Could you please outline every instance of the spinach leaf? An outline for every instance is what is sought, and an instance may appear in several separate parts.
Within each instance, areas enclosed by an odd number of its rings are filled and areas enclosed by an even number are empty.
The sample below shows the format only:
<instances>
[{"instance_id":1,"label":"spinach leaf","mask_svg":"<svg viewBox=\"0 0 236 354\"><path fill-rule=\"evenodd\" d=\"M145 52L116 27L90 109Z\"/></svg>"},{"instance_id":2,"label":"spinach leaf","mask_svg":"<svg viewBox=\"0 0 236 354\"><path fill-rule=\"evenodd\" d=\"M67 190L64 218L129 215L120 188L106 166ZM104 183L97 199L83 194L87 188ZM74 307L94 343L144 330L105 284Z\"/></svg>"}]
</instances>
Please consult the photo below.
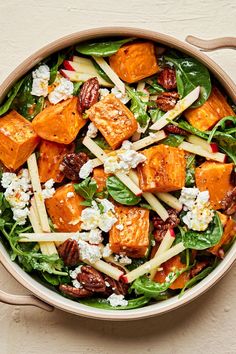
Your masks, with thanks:
<instances>
[{"instance_id":1,"label":"spinach leaf","mask_svg":"<svg viewBox=\"0 0 236 354\"><path fill-rule=\"evenodd\" d=\"M67 54L67 52L58 52L57 55L57 59L51 67L50 70L50 77L49 84L51 84L55 81L57 74L59 66L62 64Z\"/></svg>"},{"instance_id":2,"label":"spinach leaf","mask_svg":"<svg viewBox=\"0 0 236 354\"><path fill-rule=\"evenodd\" d=\"M185 247L188 248L192 249L201 250L209 248L215 245L219 242L221 238L223 233L223 229L222 224L219 217L217 213L216 212L213 220L210 224L207 230L200 232L191 230L184 232L182 228L182 240Z\"/></svg>"},{"instance_id":3,"label":"spinach leaf","mask_svg":"<svg viewBox=\"0 0 236 354\"><path fill-rule=\"evenodd\" d=\"M85 305L108 310L128 310L136 308L142 307L150 302L150 298L148 298L144 296L129 300L128 301L128 305L126 306L122 306L112 307L109 302L105 299L99 298L94 298L83 300L79 300L80 303Z\"/></svg>"},{"instance_id":4,"label":"spinach leaf","mask_svg":"<svg viewBox=\"0 0 236 354\"><path fill-rule=\"evenodd\" d=\"M201 280L205 278L208 275L214 270L215 266L210 266L206 268L198 274L188 281L182 289L179 295L180 298L184 293L186 289L190 288Z\"/></svg>"},{"instance_id":5,"label":"spinach leaf","mask_svg":"<svg viewBox=\"0 0 236 354\"><path fill-rule=\"evenodd\" d=\"M19 91L18 92L12 103L12 104L11 108L15 109L15 110L27 119L32 120L36 115L42 111L44 104L44 97L40 97L34 96L31 94L32 86L32 82L33 80L31 72L30 74L25 77Z\"/></svg>"},{"instance_id":6,"label":"spinach leaf","mask_svg":"<svg viewBox=\"0 0 236 354\"><path fill-rule=\"evenodd\" d=\"M106 184L108 192L112 197L114 200L121 204L128 205L134 205L138 204L141 200L141 198L137 196L116 177L114 176L109 176L107 179Z\"/></svg>"},{"instance_id":7,"label":"spinach leaf","mask_svg":"<svg viewBox=\"0 0 236 354\"><path fill-rule=\"evenodd\" d=\"M148 85L147 89L150 94L159 94L165 92L165 89L155 81L151 79L149 79L146 81L149 86Z\"/></svg>"},{"instance_id":8,"label":"spinach leaf","mask_svg":"<svg viewBox=\"0 0 236 354\"><path fill-rule=\"evenodd\" d=\"M171 146L173 147L177 147L183 142L185 137L180 135L174 134L169 134L161 143L165 145Z\"/></svg>"},{"instance_id":9,"label":"spinach leaf","mask_svg":"<svg viewBox=\"0 0 236 354\"><path fill-rule=\"evenodd\" d=\"M126 86L126 90L131 100L131 104L130 109L134 115L141 127L145 127L147 124L150 118L146 111L147 105L147 103L143 102L140 97L140 94L133 89L133 88Z\"/></svg>"},{"instance_id":10,"label":"spinach leaf","mask_svg":"<svg viewBox=\"0 0 236 354\"><path fill-rule=\"evenodd\" d=\"M199 99L191 106L193 108L201 106L208 98L211 92L211 81L209 72L207 68L202 64L195 59L191 58L174 58L165 56L165 60L175 65L176 73L176 77L178 92L182 98L188 94L195 88L200 85L201 86L201 90Z\"/></svg>"},{"instance_id":11,"label":"spinach leaf","mask_svg":"<svg viewBox=\"0 0 236 354\"><path fill-rule=\"evenodd\" d=\"M188 155L186 159L186 171L185 186L188 187L193 187L195 183L195 155Z\"/></svg>"},{"instance_id":12,"label":"spinach leaf","mask_svg":"<svg viewBox=\"0 0 236 354\"><path fill-rule=\"evenodd\" d=\"M208 137L208 132L203 132L199 130L191 125L186 121L182 120L181 120L177 122L175 121L171 121L171 124L173 124L187 131L188 132L198 136L204 139L207 139Z\"/></svg>"},{"instance_id":13,"label":"spinach leaf","mask_svg":"<svg viewBox=\"0 0 236 354\"><path fill-rule=\"evenodd\" d=\"M21 79L14 85L7 95L5 102L0 106L0 116L8 112L7 111L11 108L12 103L20 89L24 81L24 79Z\"/></svg>"},{"instance_id":14,"label":"spinach leaf","mask_svg":"<svg viewBox=\"0 0 236 354\"><path fill-rule=\"evenodd\" d=\"M116 53L121 46L126 43L134 40L134 38L125 38L127 39L112 41L113 40L108 40L104 42L89 42L91 43L85 42L77 45L76 48L77 52L81 53L81 54L94 56L105 57L111 56L112 54Z\"/></svg>"},{"instance_id":15,"label":"spinach leaf","mask_svg":"<svg viewBox=\"0 0 236 354\"><path fill-rule=\"evenodd\" d=\"M82 205L88 206L91 206L92 201L95 194L97 190L97 186L96 181L92 179L89 177L88 177L80 183L78 184L74 184L74 188L76 192L77 193L85 199L86 200L80 203Z\"/></svg>"},{"instance_id":16,"label":"spinach leaf","mask_svg":"<svg viewBox=\"0 0 236 354\"><path fill-rule=\"evenodd\" d=\"M211 132L208 138L207 142L210 143L216 132L219 128L224 131L225 131L226 127L226 123L230 121L231 122L236 126L236 117L234 116L229 116L222 118L214 127Z\"/></svg>"},{"instance_id":17,"label":"spinach leaf","mask_svg":"<svg viewBox=\"0 0 236 354\"><path fill-rule=\"evenodd\" d=\"M220 148L231 158L234 163L235 165L236 163L236 138L235 138L229 134L228 134L221 132L216 132L214 136L214 138L217 142Z\"/></svg>"},{"instance_id":18,"label":"spinach leaf","mask_svg":"<svg viewBox=\"0 0 236 354\"><path fill-rule=\"evenodd\" d=\"M61 284L67 284L71 282L71 280L69 276L60 276L52 274L47 273L43 272L42 275L43 279L48 283L54 286L57 286Z\"/></svg>"}]
</instances>

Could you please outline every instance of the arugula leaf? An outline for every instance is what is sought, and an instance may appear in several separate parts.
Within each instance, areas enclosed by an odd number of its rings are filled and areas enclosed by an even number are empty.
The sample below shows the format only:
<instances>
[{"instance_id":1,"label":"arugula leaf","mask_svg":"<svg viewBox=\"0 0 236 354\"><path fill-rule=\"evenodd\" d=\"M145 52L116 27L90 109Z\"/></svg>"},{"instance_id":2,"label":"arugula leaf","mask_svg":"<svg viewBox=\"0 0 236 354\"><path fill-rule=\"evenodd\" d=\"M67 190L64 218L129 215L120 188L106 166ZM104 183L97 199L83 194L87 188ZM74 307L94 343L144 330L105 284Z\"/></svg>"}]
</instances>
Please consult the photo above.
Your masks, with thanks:
<instances>
[{"instance_id":1,"label":"arugula leaf","mask_svg":"<svg viewBox=\"0 0 236 354\"><path fill-rule=\"evenodd\" d=\"M166 113L158 108L156 109L151 109L149 112L152 122L154 123L162 117L162 116Z\"/></svg>"},{"instance_id":2,"label":"arugula leaf","mask_svg":"<svg viewBox=\"0 0 236 354\"><path fill-rule=\"evenodd\" d=\"M126 89L129 96L131 100L131 104L130 109L134 115L141 127L145 127L147 124L150 118L146 111L147 103L143 102L140 97L140 94L133 89L133 88L126 86Z\"/></svg>"},{"instance_id":3,"label":"arugula leaf","mask_svg":"<svg viewBox=\"0 0 236 354\"><path fill-rule=\"evenodd\" d=\"M207 140L208 136L208 132L203 132L199 130L191 125L186 121L182 120L181 120L177 122L175 121L171 121L171 124L175 125L182 129L186 130L188 132L198 136L202 138Z\"/></svg>"},{"instance_id":4,"label":"arugula leaf","mask_svg":"<svg viewBox=\"0 0 236 354\"><path fill-rule=\"evenodd\" d=\"M30 72L23 80L23 82L19 90L12 103L11 108L14 109L28 120L32 120L36 115L42 111L44 104L44 97L40 97L34 96L31 94L33 78L32 79L32 75Z\"/></svg>"},{"instance_id":5,"label":"arugula leaf","mask_svg":"<svg viewBox=\"0 0 236 354\"><path fill-rule=\"evenodd\" d=\"M13 86L7 95L7 97L5 101L0 107L0 116L1 116L7 112L11 107L12 103L20 89L24 81L24 79L21 79Z\"/></svg>"},{"instance_id":6,"label":"arugula leaf","mask_svg":"<svg viewBox=\"0 0 236 354\"><path fill-rule=\"evenodd\" d=\"M178 92L181 98L185 97L188 94L195 88L200 85L201 87L200 98L190 107L195 108L201 106L208 98L211 92L211 81L209 72L207 68L202 64L193 58L175 58L168 56L164 56L165 60L170 63L174 64L176 71L176 77Z\"/></svg>"},{"instance_id":7,"label":"arugula leaf","mask_svg":"<svg viewBox=\"0 0 236 354\"><path fill-rule=\"evenodd\" d=\"M185 186L188 187L193 187L195 183L195 155L188 155L186 159L186 171Z\"/></svg>"},{"instance_id":8,"label":"arugula leaf","mask_svg":"<svg viewBox=\"0 0 236 354\"><path fill-rule=\"evenodd\" d=\"M106 184L108 192L112 197L114 200L121 204L128 205L134 205L138 204L141 200L141 198L136 196L133 192L120 181L117 177L113 176L109 176L106 181Z\"/></svg>"},{"instance_id":9,"label":"arugula leaf","mask_svg":"<svg viewBox=\"0 0 236 354\"><path fill-rule=\"evenodd\" d=\"M126 306L122 306L112 307L109 302L105 299L99 298L94 298L83 300L79 300L80 303L86 305L97 308L105 309L110 310L128 310L136 308L142 307L150 302L150 298L148 298L144 296L129 300L128 301L128 305Z\"/></svg>"},{"instance_id":10,"label":"arugula leaf","mask_svg":"<svg viewBox=\"0 0 236 354\"><path fill-rule=\"evenodd\" d=\"M88 177L80 183L78 184L74 184L74 188L76 193L77 193L85 199L85 201L80 203L82 204L81 205L91 206L91 203L95 194L97 190L97 186L96 181L92 179L89 177Z\"/></svg>"},{"instance_id":11,"label":"arugula leaf","mask_svg":"<svg viewBox=\"0 0 236 354\"><path fill-rule=\"evenodd\" d=\"M185 247L188 248L192 249L201 250L209 248L215 245L219 242L221 238L223 233L223 229L222 224L219 217L217 213L216 212L213 220L210 224L207 230L201 232L195 231L190 230L185 232L182 228L178 227L182 233L182 240Z\"/></svg>"},{"instance_id":12,"label":"arugula leaf","mask_svg":"<svg viewBox=\"0 0 236 354\"><path fill-rule=\"evenodd\" d=\"M236 117L234 116L228 116L223 118L214 126L214 127L211 131L211 132L208 138L207 142L210 143L216 132L220 127L223 131L226 129L226 123L230 121L236 126Z\"/></svg>"},{"instance_id":13,"label":"arugula leaf","mask_svg":"<svg viewBox=\"0 0 236 354\"><path fill-rule=\"evenodd\" d=\"M184 141L185 137L180 135L174 134L169 134L163 141L162 139L162 144L174 147L177 147Z\"/></svg>"},{"instance_id":14,"label":"arugula leaf","mask_svg":"<svg viewBox=\"0 0 236 354\"><path fill-rule=\"evenodd\" d=\"M76 47L77 52L81 53L81 54L94 56L105 57L111 56L113 54L117 52L120 47L124 44L134 40L134 38L125 38L127 39L112 41L113 40L108 40L104 42L89 42L91 43L85 42L78 44Z\"/></svg>"},{"instance_id":15,"label":"arugula leaf","mask_svg":"<svg viewBox=\"0 0 236 354\"><path fill-rule=\"evenodd\" d=\"M184 293L186 289L190 288L201 280L205 278L208 275L214 270L215 266L211 266L206 268L191 279L188 281L182 289L179 295L179 297L183 296Z\"/></svg>"},{"instance_id":16,"label":"arugula leaf","mask_svg":"<svg viewBox=\"0 0 236 354\"><path fill-rule=\"evenodd\" d=\"M150 87L147 87L148 92L151 94L157 94L165 92L165 89L160 85L158 83L151 79L149 79L146 81L149 86Z\"/></svg>"}]
</instances>

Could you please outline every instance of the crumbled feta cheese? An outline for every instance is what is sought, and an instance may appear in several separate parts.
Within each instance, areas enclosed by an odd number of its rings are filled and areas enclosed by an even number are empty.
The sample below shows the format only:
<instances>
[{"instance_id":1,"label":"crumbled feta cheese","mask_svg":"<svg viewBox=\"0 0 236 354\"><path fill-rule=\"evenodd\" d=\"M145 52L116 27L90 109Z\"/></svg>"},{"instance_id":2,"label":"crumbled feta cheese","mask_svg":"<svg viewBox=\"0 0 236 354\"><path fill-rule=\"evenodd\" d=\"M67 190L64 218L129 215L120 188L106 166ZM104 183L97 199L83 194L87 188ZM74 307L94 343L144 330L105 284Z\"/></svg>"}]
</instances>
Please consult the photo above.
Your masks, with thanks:
<instances>
[{"instance_id":1,"label":"crumbled feta cheese","mask_svg":"<svg viewBox=\"0 0 236 354\"><path fill-rule=\"evenodd\" d=\"M18 175L12 173L6 172L2 174L1 184L3 188L5 188L4 196L9 203L11 207L13 214L13 219L18 222L19 225L24 225L26 221L27 216L29 215L28 204L32 193L31 190L31 186L30 181L29 174L27 169L22 169Z\"/></svg>"},{"instance_id":2,"label":"crumbled feta cheese","mask_svg":"<svg viewBox=\"0 0 236 354\"><path fill-rule=\"evenodd\" d=\"M83 164L80 170L79 175L79 176L81 179L85 179L86 178L92 173L93 169L93 165L92 160L88 160L84 165Z\"/></svg>"},{"instance_id":3,"label":"crumbled feta cheese","mask_svg":"<svg viewBox=\"0 0 236 354\"><path fill-rule=\"evenodd\" d=\"M103 249L103 255L102 253L103 258L106 258L111 256L113 252L112 251L110 247L110 244L109 243L107 244L106 245Z\"/></svg>"},{"instance_id":4,"label":"crumbled feta cheese","mask_svg":"<svg viewBox=\"0 0 236 354\"><path fill-rule=\"evenodd\" d=\"M214 216L214 212L211 208L209 202L209 191L204 191L200 192L198 188L183 188L179 200L184 206L184 210L188 212L184 215L182 220L188 227L190 229L197 231L205 231L212 220Z\"/></svg>"},{"instance_id":5,"label":"crumbled feta cheese","mask_svg":"<svg viewBox=\"0 0 236 354\"><path fill-rule=\"evenodd\" d=\"M103 241L102 232L101 230L97 228L98 229L94 229L89 232L82 232L78 234L79 238L90 243L91 244L99 244Z\"/></svg>"},{"instance_id":6,"label":"crumbled feta cheese","mask_svg":"<svg viewBox=\"0 0 236 354\"><path fill-rule=\"evenodd\" d=\"M120 150L114 154L113 155L109 155L105 158L104 165L104 169L106 173L114 173L119 172L128 173L132 168L136 168L138 165L146 160L146 157L142 154L132 149L132 143L128 141L124 141Z\"/></svg>"},{"instance_id":7,"label":"crumbled feta cheese","mask_svg":"<svg viewBox=\"0 0 236 354\"><path fill-rule=\"evenodd\" d=\"M37 96L42 96L46 97L48 94L48 84L50 77L50 70L48 66L46 65L42 65L34 71L32 73L33 80L32 85L31 94Z\"/></svg>"},{"instance_id":8,"label":"crumbled feta cheese","mask_svg":"<svg viewBox=\"0 0 236 354\"><path fill-rule=\"evenodd\" d=\"M124 255L115 255L114 257L115 261L116 261L123 265L128 265L132 263L132 258L131 260L128 256Z\"/></svg>"},{"instance_id":9,"label":"crumbled feta cheese","mask_svg":"<svg viewBox=\"0 0 236 354\"><path fill-rule=\"evenodd\" d=\"M128 305L128 301L124 299L124 295L117 295L114 293L107 298L107 299L111 306L114 307L122 306L126 306Z\"/></svg>"},{"instance_id":10,"label":"crumbled feta cheese","mask_svg":"<svg viewBox=\"0 0 236 354\"><path fill-rule=\"evenodd\" d=\"M56 80L55 81L55 86L54 90L49 93L48 98L50 102L50 103L55 104L59 103L60 101L65 100L72 97L73 92L74 90L74 86L72 82L64 77L58 76Z\"/></svg>"},{"instance_id":11,"label":"crumbled feta cheese","mask_svg":"<svg viewBox=\"0 0 236 354\"><path fill-rule=\"evenodd\" d=\"M69 271L69 274L71 278L75 280L76 279L78 274L81 273L81 269L82 265L81 265L77 267L73 270Z\"/></svg>"},{"instance_id":12,"label":"crumbled feta cheese","mask_svg":"<svg viewBox=\"0 0 236 354\"><path fill-rule=\"evenodd\" d=\"M92 206L84 209L81 214L81 219L82 223L81 228L84 230L90 230L98 228L100 228L102 231L107 232L110 230L117 220L113 212L114 211L114 207L112 203L105 199L100 199L96 201L98 202L93 201ZM103 207L103 212L100 210L97 203L101 203Z\"/></svg>"},{"instance_id":13,"label":"crumbled feta cheese","mask_svg":"<svg viewBox=\"0 0 236 354\"><path fill-rule=\"evenodd\" d=\"M124 228L123 224L119 224L115 226L117 230L118 229L120 231L122 231Z\"/></svg>"},{"instance_id":14,"label":"crumbled feta cheese","mask_svg":"<svg viewBox=\"0 0 236 354\"><path fill-rule=\"evenodd\" d=\"M72 281L73 286L78 289L82 288L82 286L80 282L76 279Z\"/></svg>"},{"instance_id":15,"label":"crumbled feta cheese","mask_svg":"<svg viewBox=\"0 0 236 354\"><path fill-rule=\"evenodd\" d=\"M100 100L107 96L109 93L110 95L110 91L109 90L105 88L100 88L102 89L99 89L100 96Z\"/></svg>"},{"instance_id":16,"label":"crumbled feta cheese","mask_svg":"<svg viewBox=\"0 0 236 354\"><path fill-rule=\"evenodd\" d=\"M95 263L96 262L102 257L100 247L95 245L91 245L85 241L81 240L78 240L78 243L80 251L80 256L82 260L83 261L87 261L91 263Z\"/></svg>"},{"instance_id":17,"label":"crumbled feta cheese","mask_svg":"<svg viewBox=\"0 0 236 354\"><path fill-rule=\"evenodd\" d=\"M116 97L117 98L124 104L126 104L130 99L130 97L126 94L122 94L122 93L115 85L115 87L111 89L111 93L113 93Z\"/></svg>"},{"instance_id":18,"label":"crumbled feta cheese","mask_svg":"<svg viewBox=\"0 0 236 354\"><path fill-rule=\"evenodd\" d=\"M55 192L55 188L53 187L54 181L53 179L49 179L44 185L44 189L42 190L42 194L44 199L48 199L52 197L53 196Z\"/></svg>"},{"instance_id":19,"label":"crumbled feta cheese","mask_svg":"<svg viewBox=\"0 0 236 354\"><path fill-rule=\"evenodd\" d=\"M74 193L72 192L68 192L67 194L67 198L72 198L74 195Z\"/></svg>"},{"instance_id":20,"label":"crumbled feta cheese","mask_svg":"<svg viewBox=\"0 0 236 354\"><path fill-rule=\"evenodd\" d=\"M87 136L91 138L95 138L97 136L98 130L96 126L95 126L93 122L91 122L88 127L87 134Z\"/></svg>"}]
</instances>

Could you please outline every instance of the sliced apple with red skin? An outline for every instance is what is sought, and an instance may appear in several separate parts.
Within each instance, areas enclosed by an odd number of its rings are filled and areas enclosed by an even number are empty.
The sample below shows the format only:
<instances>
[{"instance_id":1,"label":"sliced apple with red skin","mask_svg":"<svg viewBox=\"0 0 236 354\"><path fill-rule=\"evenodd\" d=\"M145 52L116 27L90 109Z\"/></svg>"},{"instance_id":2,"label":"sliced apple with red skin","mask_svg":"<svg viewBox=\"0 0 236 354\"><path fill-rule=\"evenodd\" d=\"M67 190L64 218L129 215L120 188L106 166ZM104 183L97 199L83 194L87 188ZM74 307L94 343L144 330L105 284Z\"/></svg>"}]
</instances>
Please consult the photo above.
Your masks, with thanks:
<instances>
[{"instance_id":1,"label":"sliced apple with red skin","mask_svg":"<svg viewBox=\"0 0 236 354\"><path fill-rule=\"evenodd\" d=\"M218 147L216 143L210 143L210 144L205 140L197 136L193 135L189 135L187 139L190 143L201 146L204 149L210 153L214 153L218 152Z\"/></svg>"},{"instance_id":2,"label":"sliced apple with red skin","mask_svg":"<svg viewBox=\"0 0 236 354\"><path fill-rule=\"evenodd\" d=\"M186 151L197 155L205 157L207 160L211 160L223 163L226 162L227 158L228 157L224 154L219 152L214 152L216 153L209 152L201 146L187 142L182 142L179 146L179 148L181 148Z\"/></svg>"},{"instance_id":3,"label":"sliced apple with red skin","mask_svg":"<svg viewBox=\"0 0 236 354\"><path fill-rule=\"evenodd\" d=\"M75 63L72 62L74 61L64 60L63 64L65 69L67 70L74 71L78 71L79 73L79 65Z\"/></svg>"},{"instance_id":4,"label":"sliced apple with red skin","mask_svg":"<svg viewBox=\"0 0 236 354\"><path fill-rule=\"evenodd\" d=\"M102 78L97 74L95 76L94 72L93 74L89 73L83 73L70 70L61 69L60 72L61 75L66 78L73 82L80 82L80 81L84 82L91 78L95 77L96 76L98 80L100 85L106 87L113 87L113 84L109 83Z\"/></svg>"}]
</instances>

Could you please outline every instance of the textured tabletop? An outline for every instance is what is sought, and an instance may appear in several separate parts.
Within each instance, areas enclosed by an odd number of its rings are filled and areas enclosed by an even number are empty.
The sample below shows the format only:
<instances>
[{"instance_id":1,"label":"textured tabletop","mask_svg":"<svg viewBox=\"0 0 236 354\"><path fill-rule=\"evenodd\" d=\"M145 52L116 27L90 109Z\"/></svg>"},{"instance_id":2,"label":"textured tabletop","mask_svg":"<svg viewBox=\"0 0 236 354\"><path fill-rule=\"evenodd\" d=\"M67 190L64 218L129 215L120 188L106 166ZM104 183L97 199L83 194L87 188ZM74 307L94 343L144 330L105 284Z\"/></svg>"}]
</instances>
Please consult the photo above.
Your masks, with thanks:
<instances>
[{"instance_id":1,"label":"textured tabletop","mask_svg":"<svg viewBox=\"0 0 236 354\"><path fill-rule=\"evenodd\" d=\"M80 318L60 311L48 313L35 308L22 308L0 304L0 354L36 354L47 353L54 354L65 353L118 354L122 353L133 354L156 353L165 354L236 353L235 329L236 325L236 299L235 295L236 275L235 265L221 282L199 299L183 308L163 316L141 321L121 323L111 323ZM205 38L211 38L225 36L236 36L236 2L232 0L144 0L121 0L117 1L99 0L0 0L0 83L27 56L44 45L64 35L83 29L100 26L119 25L139 27L166 33L183 40L189 34ZM208 53L216 62L220 64L231 77L236 80L235 64L236 52L230 49ZM22 294L28 292L21 286L0 266L0 289Z\"/></svg>"}]
</instances>

